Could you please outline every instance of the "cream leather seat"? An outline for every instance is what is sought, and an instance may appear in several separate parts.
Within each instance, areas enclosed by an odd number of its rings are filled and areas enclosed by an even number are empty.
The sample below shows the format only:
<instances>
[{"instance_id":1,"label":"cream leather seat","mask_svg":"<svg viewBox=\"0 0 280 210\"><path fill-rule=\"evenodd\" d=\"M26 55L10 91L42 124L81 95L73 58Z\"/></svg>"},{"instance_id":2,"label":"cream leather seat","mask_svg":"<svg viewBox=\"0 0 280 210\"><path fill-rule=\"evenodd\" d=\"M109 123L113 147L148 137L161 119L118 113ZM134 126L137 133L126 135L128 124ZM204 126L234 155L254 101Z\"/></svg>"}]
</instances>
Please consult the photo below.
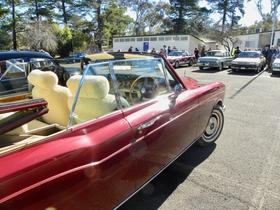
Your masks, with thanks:
<instances>
[{"instance_id":1,"label":"cream leather seat","mask_svg":"<svg viewBox=\"0 0 280 210\"><path fill-rule=\"evenodd\" d=\"M74 118L76 123L84 122L89 120L94 119L109 113L117 109L117 104L116 99L114 95L109 94L109 89L110 89L108 80L103 76L92 75L88 75L85 79L81 88L78 98L76 106L74 112ZM71 110L74 99L74 97L78 88L80 81L82 77L81 75L73 75L67 82L67 86L73 95L69 98L68 105ZM129 105L127 101L123 98L121 99L123 107L128 107Z\"/></svg>"},{"instance_id":2,"label":"cream leather seat","mask_svg":"<svg viewBox=\"0 0 280 210\"><path fill-rule=\"evenodd\" d=\"M48 102L48 106L49 112L42 117L45 122L49 124L53 124L56 123L63 126L67 126L68 121L69 119L70 111L67 104L68 100L71 95L70 91L65 87L58 85L58 79L57 75L53 72L49 71L44 72L39 70L33 70L28 76L28 80L34 87L32 93L33 98L44 98Z\"/></svg>"}]
</instances>

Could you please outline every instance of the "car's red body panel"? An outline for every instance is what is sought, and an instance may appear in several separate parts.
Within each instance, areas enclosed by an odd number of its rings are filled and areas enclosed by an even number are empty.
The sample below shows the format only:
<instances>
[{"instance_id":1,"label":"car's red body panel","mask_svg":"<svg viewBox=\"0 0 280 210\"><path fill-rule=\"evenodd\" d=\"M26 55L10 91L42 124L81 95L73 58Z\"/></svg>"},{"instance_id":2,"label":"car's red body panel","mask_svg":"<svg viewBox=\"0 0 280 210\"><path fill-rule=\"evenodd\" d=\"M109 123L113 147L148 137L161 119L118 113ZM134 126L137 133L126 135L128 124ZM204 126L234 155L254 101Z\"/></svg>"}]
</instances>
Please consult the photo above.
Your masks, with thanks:
<instances>
[{"instance_id":1,"label":"car's red body panel","mask_svg":"<svg viewBox=\"0 0 280 210\"><path fill-rule=\"evenodd\" d=\"M108 115L72 128L64 132L54 135L43 141L5 155L0 158L0 181L1 185L0 196L1 209L45 209L50 206L59 209L112 209L121 203L162 170L195 141L203 132L207 124L211 112L214 106L223 100L224 94L224 85L220 83L213 83L201 86L194 80L187 78L181 78L173 72L184 88L183 92L178 96L174 105L170 107L168 101L160 97L133 107L112 113ZM146 127L142 125L150 125Z\"/></svg>"}]
</instances>

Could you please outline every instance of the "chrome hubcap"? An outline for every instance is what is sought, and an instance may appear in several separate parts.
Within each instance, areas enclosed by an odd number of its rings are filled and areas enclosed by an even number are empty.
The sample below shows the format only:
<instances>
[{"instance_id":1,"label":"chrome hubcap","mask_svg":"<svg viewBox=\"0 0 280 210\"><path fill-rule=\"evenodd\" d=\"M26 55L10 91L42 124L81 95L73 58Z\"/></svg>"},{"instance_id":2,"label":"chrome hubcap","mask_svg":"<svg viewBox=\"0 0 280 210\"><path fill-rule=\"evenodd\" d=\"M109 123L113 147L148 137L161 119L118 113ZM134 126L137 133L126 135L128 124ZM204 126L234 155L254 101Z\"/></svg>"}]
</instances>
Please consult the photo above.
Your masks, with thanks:
<instances>
[{"instance_id":1,"label":"chrome hubcap","mask_svg":"<svg viewBox=\"0 0 280 210\"><path fill-rule=\"evenodd\" d=\"M222 129L223 125L223 118L220 112L215 110L214 110L209 120L208 124L204 133L202 136L205 142L211 142L215 140L220 133Z\"/></svg>"},{"instance_id":2,"label":"chrome hubcap","mask_svg":"<svg viewBox=\"0 0 280 210\"><path fill-rule=\"evenodd\" d=\"M206 132L207 135L212 135L215 131L216 127L217 129L218 122L217 118L213 116L212 116L209 121L208 125L205 132Z\"/></svg>"}]
</instances>

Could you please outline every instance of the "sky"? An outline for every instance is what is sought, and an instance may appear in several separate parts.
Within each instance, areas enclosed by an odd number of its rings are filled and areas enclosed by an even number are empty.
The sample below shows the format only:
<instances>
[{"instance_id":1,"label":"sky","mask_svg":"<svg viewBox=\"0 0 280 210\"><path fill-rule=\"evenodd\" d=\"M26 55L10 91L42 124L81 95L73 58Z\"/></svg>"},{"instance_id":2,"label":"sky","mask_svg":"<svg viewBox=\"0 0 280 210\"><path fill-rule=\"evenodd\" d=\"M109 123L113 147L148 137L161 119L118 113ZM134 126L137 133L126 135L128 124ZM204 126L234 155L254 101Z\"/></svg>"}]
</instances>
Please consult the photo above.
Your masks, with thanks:
<instances>
[{"instance_id":1,"label":"sky","mask_svg":"<svg viewBox=\"0 0 280 210\"><path fill-rule=\"evenodd\" d=\"M252 0L248 2L248 0L243 0L246 2L244 3L245 9L245 13L244 15L239 22L242 26L248 26L253 25L256 21L260 21L262 19L260 15L256 5L255 0ZM218 14L214 14L210 16L212 17L215 22L215 20L219 20L220 16L216 15ZM201 0L201 1L200 5L202 6L209 7L205 0ZM267 2L265 9L268 9L270 6L269 0L264 0L265 4ZM128 12L126 13L135 18L133 12ZM169 0L160 0L164 2L169 2ZM161 1L159 0L154 0L154 2Z\"/></svg>"}]
</instances>

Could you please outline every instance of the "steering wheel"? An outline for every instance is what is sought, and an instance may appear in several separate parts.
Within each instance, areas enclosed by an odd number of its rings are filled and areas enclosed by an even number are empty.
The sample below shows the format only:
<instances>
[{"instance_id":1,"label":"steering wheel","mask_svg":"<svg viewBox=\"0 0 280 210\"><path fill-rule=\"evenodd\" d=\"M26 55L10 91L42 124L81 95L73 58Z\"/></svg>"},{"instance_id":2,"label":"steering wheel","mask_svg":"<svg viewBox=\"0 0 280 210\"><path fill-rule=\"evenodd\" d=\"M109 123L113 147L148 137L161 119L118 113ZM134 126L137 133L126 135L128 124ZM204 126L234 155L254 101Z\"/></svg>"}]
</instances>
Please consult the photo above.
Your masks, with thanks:
<instances>
[{"instance_id":1,"label":"steering wheel","mask_svg":"<svg viewBox=\"0 0 280 210\"><path fill-rule=\"evenodd\" d=\"M132 83L129 90L129 96L130 100L133 104L139 102L144 98L152 98L156 96L157 94L157 86L158 86L154 78L153 77L145 76L140 76L136 78ZM135 95L136 95L136 97L132 96Z\"/></svg>"}]
</instances>

